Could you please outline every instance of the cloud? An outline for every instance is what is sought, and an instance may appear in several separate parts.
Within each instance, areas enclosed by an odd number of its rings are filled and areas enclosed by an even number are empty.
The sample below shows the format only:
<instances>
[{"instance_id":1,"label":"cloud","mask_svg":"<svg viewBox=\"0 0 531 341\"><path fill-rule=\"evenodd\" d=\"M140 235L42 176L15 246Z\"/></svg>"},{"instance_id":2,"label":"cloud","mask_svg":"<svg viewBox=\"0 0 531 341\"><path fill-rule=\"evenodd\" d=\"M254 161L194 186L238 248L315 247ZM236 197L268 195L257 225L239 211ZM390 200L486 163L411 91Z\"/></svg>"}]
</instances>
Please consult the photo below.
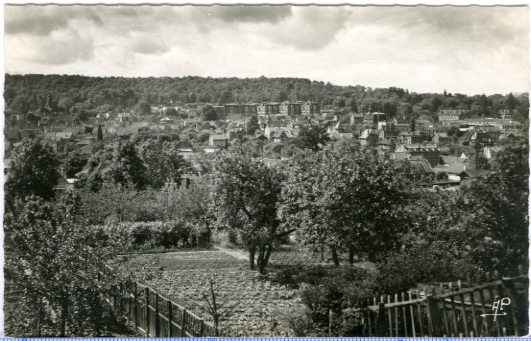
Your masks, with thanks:
<instances>
[{"instance_id":1,"label":"cloud","mask_svg":"<svg viewBox=\"0 0 531 341\"><path fill-rule=\"evenodd\" d=\"M263 22L276 23L291 16L292 15L291 6L270 6L213 6L205 10L206 14L226 22L252 22L256 23Z\"/></svg>"},{"instance_id":2,"label":"cloud","mask_svg":"<svg viewBox=\"0 0 531 341\"><path fill-rule=\"evenodd\" d=\"M24 33L41 36L46 36L54 31L68 27L71 20L76 19L82 19L91 21L100 24L104 23L95 11L96 7L80 6L61 6L53 5L41 6L27 5L21 6L5 5L5 34L24 34Z\"/></svg>"},{"instance_id":3,"label":"cloud","mask_svg":"<svg viewBox=\"0 0 531 341\"><path fill-rule=\"evenodd\" d=\"M437 91L446 87L448 91L465 93L520 92L528 90L529 12L528 7L383 6L170 6L5 6L5 68L8 73L71 73L104 76L178 76L193 75L219 77L298 76L340 84L360 84L368 86L398 86L417 91Z\"/></svg>"},{"instance_id":4,"label":"cloud","mask_svg":"<svg viewBox=\"0 0 531 341\"><path fill-rule=\"evenodd\" d=\"M137 53L144 54L161 54L170 51L170 48L160 39L156 37L150 37L145 35L139 36L141 37L134 38L130 45L130 50Z\"/></svg>"},{"instance_id":5,"label":"cloud","mask_svg":"<svg viewBox=\"0 0 531 341\"><path fill-rule=\"evenodd\" d=\"M298 50L307 51L318 50L323 48L333 41L337 33L343 28L346 21L350 14L350 12L341 7L323 7L311 6L309 7L295 7L292 20L286 21L272 29L268 28L263 30L263 34L274 42L283 45L293 47Z\"/></svg>"},{"instance_id":6,"label":"cloud","mask_svg":"<svg viewBox=\"0 0 531 341\"><path fill-rule=\"evenodd\" d=\"M61 30L52 32L47 39L37 36L31 36L21 37L18 39L5 42L5 55L9 57L5 62L14 61L19 64L23 64L26 62L40 63L46 65L60 65L71 64L80 61L86 61L91 60L94 56L94 48L92 38L82 37L76 30Z\"/></svg>"},{"instance_id":7,"label":"cloud","mask_svg":"<svg viewBox=\"0 0 531 341\"><path fill-rule=\"evenodd\" d=\"M43 42L39 49L39 53L34 54L34 60L39 61L45 64L69 64L78 61L87 61L93 58L94 54L93 43L92 39L82 38L76 31L71 31L67 33L59 35L50 40Z\"/></svg>"}]
</instances>

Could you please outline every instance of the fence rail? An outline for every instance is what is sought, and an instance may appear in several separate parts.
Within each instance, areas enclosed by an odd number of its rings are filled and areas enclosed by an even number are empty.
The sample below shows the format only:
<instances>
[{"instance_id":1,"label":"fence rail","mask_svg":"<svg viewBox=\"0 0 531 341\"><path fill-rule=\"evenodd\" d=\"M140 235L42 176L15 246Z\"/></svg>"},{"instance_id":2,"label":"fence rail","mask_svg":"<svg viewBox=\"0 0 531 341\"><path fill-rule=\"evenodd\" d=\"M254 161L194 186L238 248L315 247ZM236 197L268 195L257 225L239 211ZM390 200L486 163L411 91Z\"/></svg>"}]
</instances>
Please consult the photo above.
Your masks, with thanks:
<instances>
[{"instance_id":1,"label":"fence rail","mask_svg":"<svg viewBox=\"0 0 531 341\"><path fill-rule=\"evenodd\" d=\"M217 336L215 328L212 324L181 305L161 295L156 291L149 287L137 282L134 282L126 287L121 288L122 295L109 297L108 300L114 311L123 316L138 330L147 337L192 337ZM101 273L102 277L109 271L113 271L112 267L106 266Z\"/></svg>"},{"instance_id":2,"label":"fence rail","mask_svg":"<svg viewBox=\"0 0 531 341\"><path fill-rule=\"evenodd\" d=\"M520 275L512 277L502 277L496 273L492 282L483 284L473 284L469 281L463 282L432 284L421 290L415 290L391 296L384 296L375 298L366 302L359 302L356 308L345 310L358 317L361 322L363 336L412 337L460 337L464 336L487 337L499 337L527 335L529 326L528 313L528 292L529 278L519 267Z\"/></svg>"}]
</instances>

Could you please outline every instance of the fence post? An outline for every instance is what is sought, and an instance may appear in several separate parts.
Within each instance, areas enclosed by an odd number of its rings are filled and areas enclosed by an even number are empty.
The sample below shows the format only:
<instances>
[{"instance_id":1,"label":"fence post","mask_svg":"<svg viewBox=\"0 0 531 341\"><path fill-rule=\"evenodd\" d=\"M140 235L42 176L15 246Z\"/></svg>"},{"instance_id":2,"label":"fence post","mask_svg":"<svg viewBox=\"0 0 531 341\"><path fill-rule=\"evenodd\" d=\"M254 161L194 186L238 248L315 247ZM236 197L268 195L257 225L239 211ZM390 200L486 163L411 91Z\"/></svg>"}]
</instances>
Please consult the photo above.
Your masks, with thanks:
<instances>
[{"instance_id":1,"label":"fence post","mask_svg":"<svg viewBox=\"0 0 531 341\"><path fill-rule=\"evenodd\" d=\"M173 337L172 326L173 312L172 308L173 310L172 302L169 300L167 300L168 319L168 337Z\"/></svg>"},{"instance_id":2,"label":"fence post","mask_svg":"<svg viewBox=\"0 0 531 341\"><path fill-rule=\"evenodd\" d=\"M150 337L150 316L149 311L150 295L150 291L149 287L145 287L145 303L146 329L146 337Z\"/></svg>"},{"instance_id":3,"label":"fence post","mask_svg":"<svg viewBox=\"0 0 531 341\"><path fill-rule=\"evenodd\" d=\"M159 307L159 294L157 293L155 293L155 337L160 337L160 326Z\"/></svg>"},{"instance_id":4,"label":"fence post","mask_svg":"<svg viewBox=\"0 0 531 341\"><path fill-rule=\"evenodd\" d=\"M137 314L138 311L137 306L138 301L137 284L135 281L133 284L133 320L135 327L135 329L138 329L138 325Z\"/></svg>"},{"instance_id":5,"label":"fence post","mask_svg":"<svg viewBox=\"0 0 531 341\"><path fill-rule=\"evenodd\" d=\"M187 310L183 308L181 324L181 337L186 337L185 328L185 324L186 314Z\"/></svg>"},{"instance_id":6,"label":"fence post","mask_svg":"<svg viewBox=\"0 0 531 341\"><path fill-rule=\"evenodd\" d=\"M204 333L204 321L202 318L200 321L200 331L199 336L201 337L205 336Z\"/></svg>"},{"instance_id":7,"label":"fence post","mask_svg":"<svg viewBox=\"0 0 531 341\"><path fill-rule=\"evenodd\" d=\"M379 337L386 336L387 334L387 325L388 325L385 318L385 304L381 301L378 305L377 319L376 324L376 336L381 336Z\"/></svg>"},{"instance_id":8,"label":"fence post","mask_svg":"<svg viewBox=\"0 0 531 341\"><path fill-rule=\"evenodd\" d=\"M434 337L438 337L443 336L441 332L441 327L440 329L442 319L441 318L440 310L439 309L437 300L432 296L427 296L427 304L429 327L431 325L430 336Z\"/></svg>"},{"instance_id":9,"label":"fence post","mask_svg":"<svg viewBox=\"0 0 531 341\"><path fill-rule=\"evenodd\" d=\"M511 304L509 305L514 329L514 336L520 336L519 329L519 320L517 314L520 313L520 308L519 310L520 303L515 296L516 290L513 282L502 279L502 286L506 295L507 295L510 300ZM525 315L521 314L524 318L525 321L527 318L526 313ZM525 312L527 313L527 308ZM516 304L516 309L515 307Z\"/></svg>"},{"instance_id":10,"label":"fence post","mask_svg":"<svg viewBox=\"0 0 531 341\"><path fill-rule=\"evenodd\" d=\"M122 316L123 315L125 310L124 307L124 287L122 282L120 282L119 285L119 290L117 300L118 298L118 307L120 316Z\"/></svg>"}]
</instances>

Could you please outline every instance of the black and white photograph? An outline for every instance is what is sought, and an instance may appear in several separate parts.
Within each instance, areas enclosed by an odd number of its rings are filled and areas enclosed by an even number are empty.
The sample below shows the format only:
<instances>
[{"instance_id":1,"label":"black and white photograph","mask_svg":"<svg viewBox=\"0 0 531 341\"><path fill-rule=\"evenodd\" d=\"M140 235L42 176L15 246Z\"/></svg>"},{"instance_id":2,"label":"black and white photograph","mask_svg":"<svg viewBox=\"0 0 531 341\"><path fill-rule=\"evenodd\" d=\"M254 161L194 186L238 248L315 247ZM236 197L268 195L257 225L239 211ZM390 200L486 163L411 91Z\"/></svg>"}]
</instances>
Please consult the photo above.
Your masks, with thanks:
<instances>
[{"instance_id":1,"label":"black and white photograph","mask_svg":"<svg viewBox=\"0 0 531 341\"><path fill-rule=\"evenodd\" d=\"M529 335L529 132L530 46L529 5L507 6L312 4L3 4L4 209L3 214L3 337L133 338L144 337L397 337L519 337Z\"/></svg>"}]
</instances>

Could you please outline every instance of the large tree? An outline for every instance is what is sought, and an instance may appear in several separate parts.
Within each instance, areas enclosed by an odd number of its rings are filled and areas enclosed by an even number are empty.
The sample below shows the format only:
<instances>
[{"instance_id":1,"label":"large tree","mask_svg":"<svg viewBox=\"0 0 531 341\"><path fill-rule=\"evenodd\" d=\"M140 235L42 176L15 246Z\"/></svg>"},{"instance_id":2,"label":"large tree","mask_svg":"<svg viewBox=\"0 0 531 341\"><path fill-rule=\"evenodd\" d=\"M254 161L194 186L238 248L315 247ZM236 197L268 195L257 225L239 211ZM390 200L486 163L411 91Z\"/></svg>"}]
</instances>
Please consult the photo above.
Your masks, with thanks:
<instances>
[{"instance_id":1,"label":"large tree","mask_svg":"<svg viewBox=\"0 0 531 341\"><path fill-rule=\"evenodd\" d=\"M330 247L335 265L339 265L338 252L345 248L349 250L351 263L355 254L373 260L382 252L399 246L395 239L401 232L403 217L401 210L411 198L411 182L406 171L409 167L400 168L385 156L378 155L375 151L351 144L342 144L332 148L328 148L318 153L307 152L293 159L288 168L288 175L284 183L281 211L288 226L299 229L298 234L304 242L315 250L324 245Z\"/></svg>"},{"instance_id":2,"label":"large tree","mask_svg":"<svg viewBox=\"0 0 531 341\"><path fill-rule=\"evenodd\" d=\"M75 176L76 173L80 172L87 163L89 158L85 155L81 154L77 151L73 151L68 154L68 155L65 162L65 170L67 178L71 178Z\"/></svg>"},{"instance_id":3,"label":"large tree","mask_svg":"<svg viewBox=\"0 0 531 341\"><path fill-rule=\"evenodd\" d=\"M145 170L144 174L146 183L153 188L157 189L163 187L166 182L171 181L179 183L183 174L190 171L190 165L179 153L176 142L162 141L163 139L154 140L153 138L140 142L138 149L138 153L143 162Z\"/></svg>"},{"instance_id":4,"label":"large tree","mask_svg":"<svg viewBox=\"0 0 531 341\"><path fill-rule=\"evenodd\" d=\"M528 239L529 223L528 213L529 209L528 203L529 193L529 148L527 142L523 145L515 146L508 146L501 152L497 154L496 160L499 164L499 171L493 172L486 178L476 180L464 194L468 202L466 210L476 218L470 220L468 230L477 232L476 240L482 243L475 250L476 260L488 267L496 267L501 268L518 264L527 264L529 243Z\"/></svg>"},{"instance_id":5,"label":"large tree","mask_svg":"<svg viewBox=\"0 0 531 341\"><path fill-rule=\"evenodd\" d=\"M301 129L298 136L294 142L296 146L302 149L309 149L315 152L319 150L325 146L330 140L329 134L327 132L326 128L319 125L310 121L309 124Z\"/></svg>"},{"instance_id":6,"label":"large tree","mask_svg":"<svg viewBox=\"0 0 531 341\"><path fill-rule=\"evenodd\" d=\"M201 111L201 116L204 121L215 121L218 119L218 115L215 108L211 105L204 105Z\"/></svg>"},{"instance_id":7,"label":"large tree","mask_svg":"<svg viewBox=\"0 0 531 341\"><path fill-rule=\"evenodd\" d=\"M282 177L282 173L274 167L269 167L259 160L252 158L252 151L242 147L231 150L220 152L214 161L214 166L211 174L212 180L213 212L217 220L217 226L221 229L231 230L237 234L244 246L248 247L251 270L255 268L255 256L257 251L257 266L260 273L264 273L275 242L280 238L292 232L292 230L285 230L277 214L277 205L280 198Z\"/></svg>"},{"instance_id":8,"label":"large tree","mask_svg":"<svg viewBox=\"0 0 531 341\"><path fill-rule=\"evenodd\" d=\"M55 153L49 146L45 146L39 141L35 139L24 139L21 145L14 151L10 167L7 174L7 180L5 184L6 198L6 203L8 207L13 204L13 200L20 199L24 200L26 196L35 195L47 200L53 199L55 193L54 189L58 182L60 176L57 169L58 162Z\"/></svg>"},{"instance_id":9,"label":"large tree","mask_svg":"<svg viewBox=\"0 0 531 341\"><path fill-rule=\"evenodd\" d=\"M147 185L146 174L146 166L136 149L135 144L131 141L124 142L120 141L114 149L112 156L112 161L110 165L110 176L114 182L125 186L131 183L138 189L142 189Z\"/></svg>"}]
</instances>

